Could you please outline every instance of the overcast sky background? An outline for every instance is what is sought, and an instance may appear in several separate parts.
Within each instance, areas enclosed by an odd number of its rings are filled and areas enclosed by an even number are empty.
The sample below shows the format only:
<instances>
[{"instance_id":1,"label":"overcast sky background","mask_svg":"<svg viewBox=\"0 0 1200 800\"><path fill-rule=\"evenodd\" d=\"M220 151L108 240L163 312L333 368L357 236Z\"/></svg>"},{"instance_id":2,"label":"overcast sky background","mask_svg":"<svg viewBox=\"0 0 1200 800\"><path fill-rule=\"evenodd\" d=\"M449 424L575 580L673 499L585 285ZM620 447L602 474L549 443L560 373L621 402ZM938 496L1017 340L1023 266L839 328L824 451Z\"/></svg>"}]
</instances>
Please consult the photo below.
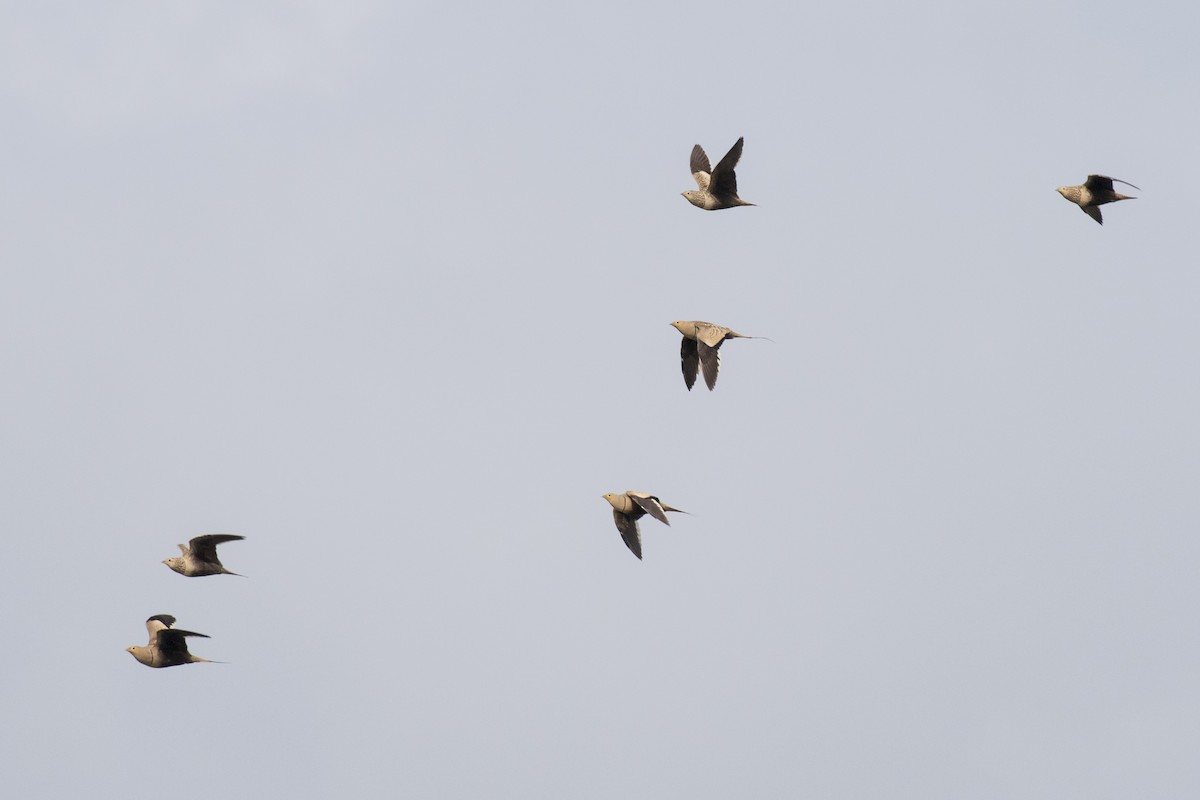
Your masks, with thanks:
<instances>
[{"instance_id":1,"label":"overcast sky background","mask_svg":"<svg viewBox=\"0 0 1200 800\"><path fill-rule=\"evenodd\" d=\"M0 6L0 356L4 543L0 760L11 797L210 797L645 798L1193 798L1200 795L1200 564L1197 183L1198 69L1194 4L1030 1L1005 3L473 4L164 2L6 3ZM775 341L728 341L716 392L684 390L673 319L705 319ZM689 150L699 141L715 163L743 135L739 187L754 208L705 213L687 204ZM124 653L156 612L213 638L193 641L193 653L231 663L150 671ZM625 550L602 493L648 490L692 514L642 522L645 562ZM190 537L212 531L246 535L221 549L226 566L249 577L181 578L159 563ZM1096 171L1139 184L1138 200L1107 206L1102 228L1053 192Z\"/></svg>"}]
</instances>

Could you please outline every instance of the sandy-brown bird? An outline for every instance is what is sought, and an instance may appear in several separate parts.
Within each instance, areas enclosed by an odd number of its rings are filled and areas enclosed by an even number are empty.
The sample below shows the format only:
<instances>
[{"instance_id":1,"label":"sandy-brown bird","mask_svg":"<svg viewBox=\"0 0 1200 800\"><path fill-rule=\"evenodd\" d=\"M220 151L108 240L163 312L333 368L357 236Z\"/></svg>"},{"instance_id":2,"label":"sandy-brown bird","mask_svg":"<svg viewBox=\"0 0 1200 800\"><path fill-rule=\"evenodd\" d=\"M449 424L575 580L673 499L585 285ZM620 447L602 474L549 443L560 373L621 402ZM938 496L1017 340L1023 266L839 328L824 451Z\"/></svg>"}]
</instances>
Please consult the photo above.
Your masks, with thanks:
<instances>
[{"instance_id":1,"label":"sandy-brown bird","mask_svg":"<svg viewBox=\"0 0 1200 800\"><path fill-rule=\"evenodd\" d=\"M740 158L743 147L743 138L739 138L735 144L721 160L715 169L711 169L709 160L703 148L698 144L694 146L690 159L690 168L699 190L686 191L681 194L692 204L704 210L717 210L741 206L749 206L756 205L741 200L738 196L735 168Z\"/></svg>"},{"instance_id":2,"label":"sandy-brown bird","mask_svg":"<svg viewBox=\"0 0 1200 800\"><path fill-rule=\"evenodd\" d=\"M632 553L641 561L642 553L640 536L637 520L648 513L656 519L669 526L670 523L664 512L688 513L662 503L658 497L642 492L629 491L622 493L607 493L602 496L613 508L614 520L623 540Z\"/></svg>"},{"instance_id":3,"label":"sandy-brown bird","mask_svg":"<svg viewBox=\"0 0 1200 800\"><path fill-rule=\"evenodd\" d=\"M146 627L149 634L149 643L145 646L131 646L126 649L140 663L153 668L161 668L199 662L216 663L189 653L187 648L186 637L195 637L210 638L206 635L174 628L175 617L165 614L151 616L146 622Z\"/></svg>"},{"instance_id":4,"label":"sandy-brown bird","mask_svg":"<svg viewBox=\"0 0 1200 800\"><path fill-rule=\"evenodd\" d=\"M683 335L681 346L681 363L685 384L690 392L695 383L698 367L702 367L706 383L711 392L717 380L719 365L719 348L725 340L737 338L767 338L748 336L738 333L729 328L702 321L677 321L669 323Z\"/></svg>"},{"instance_id":5,"label":"sandy-brown bird","mask_svg":"<svg viewBox=\"0 0 1200 800\"><path fill-rule=\"evenodd\" d=\"M217 555L217 544L245 539L242 535L222 534L210 534L192 538L187 545L179 544L182 556L167 558L162 562L175 572L190 577L221 574L240 575L225 569Z\"/></svg>"},{"instance_id":6,"label":"sandy-brown bird","mask_svg":"<svg viewBox=\"0 0 1200 800\"><path fill-rule=\"evenodd\" d=\"M1058 187L1056 191L1067 200L1077 205L1098 223L1103 225L1103 219L1099 206L1105 204L1121 200L1138 198L1117 193L1113 188L1113 182L1115 181L1139 190L1140 188L1122 180L1094 174L1089 176L1083 185Z\"/></svg>"}]
</instances>

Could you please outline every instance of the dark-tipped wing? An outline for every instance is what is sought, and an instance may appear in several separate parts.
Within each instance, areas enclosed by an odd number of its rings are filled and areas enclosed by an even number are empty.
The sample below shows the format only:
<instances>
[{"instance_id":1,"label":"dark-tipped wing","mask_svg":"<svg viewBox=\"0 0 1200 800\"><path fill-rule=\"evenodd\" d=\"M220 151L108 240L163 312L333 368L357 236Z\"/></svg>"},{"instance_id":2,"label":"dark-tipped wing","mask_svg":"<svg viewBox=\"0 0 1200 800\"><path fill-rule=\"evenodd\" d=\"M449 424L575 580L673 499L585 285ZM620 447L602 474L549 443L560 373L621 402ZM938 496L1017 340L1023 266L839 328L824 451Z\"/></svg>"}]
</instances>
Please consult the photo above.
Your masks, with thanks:
<instances>
[{"instance_id":1,"label":"dark-tipped wing","mask_svg":"<svg viewBox=\"0 0 1200 800\"><path fill-rule=\"evenodd\" d=\"M694 174L699 172L708 173L712 172L709 160L703 148L697 143L691 152L690 161L690 171Z\"/></svg>"},{"instance_id":2,"label":"dark-tipped wing","mask_svg":"<svg viewBox=\"0 0 1200 800\"><path fill-rule=\"evenodd\" d=\"M1118 182L1140 191L1140 187L1134 185L1125 181L1101 175L1089 175L1084 185L1093 193L1102 192L1109 192L1113 191L1113 181Z\"/></svg>"},{"instance_id":3,"label":"dark-tipped wing","mask_svg":"<svg viewBox=\"0 0 1200 800\"><path fill-rule=\"evenodd\" d=\"M200 560L209 562L218 563L217 548L219 544L232 541L243 540L245 536L228 534L211 534L195 537L189 541L189 548L193 556Z\"/></svg>"},{"instance_id":4,"label":"dark-tipped wing","mask_svg":"<svg viewBox=\"0 0 1200 800\"><path fill-rule=\"evenodd\" d=\"M173 616L164 614L155 615L147 619L145 624L149 635L149 643L153 644L159 631L169 629L176 621Z\"/></svg>"},{"instance_id":5,"label":"dark-tipped wing","mask_svg":"<svg viewBox=\"0 0 1200 800\"><path fill-rule=\"evenodd\" d=\"M670 523L660 502L657 497L647 495L643 496L631 493L628 496L641 508L643 512L650 514L651 516L669 526Z\"/></svg>"},{"instance_id":6,"label":"dark-tipped wing","mask_svg":"<svg viewBox=\"0 0 1200 800\"><path fill-rule=\"evenodd\" d=\"M718 351L724 340L719 340L716 345L711 347L703 342L698 342L698 353L706 384L710 390L714 389L718 374L719 364L719 355Z\"/></svg>"},{"instance_id":7,"label":"dark-tipped wing","mask_svg":"<svg viewBox=\"0 0 1200 800\"><path fill-rule=\"evenodd\" d=\"M735 168L741 156L743 147L743 138L739 138L735 144L721 160L712 172L709 189L710 194L718 197L737 196L737 186Z\"/></svg>"},{"instance_id":8,"label":"dark-tipped wing","mask_svg":"<svg viewBox=\"0 0 1200 800\"><path fill-rule=\"evenodd\" d=\"M1081 209L1098 223L1103 224L1102 214L1099 206L1095 205L1090 205L1086 206L1081 206Z\"/></svg>"},{"instance_id":9,"label":"dark-tipped wing","mask_svg":"<svg viewBox=\"0 0 1200 800\"><path fill-rule=\"evenodd\" d=\"M697 375L699 362L699 358L696 341L687 337L683 337L681 348L681 365L686 387L690 391L694 385Z\"/></svg>"},{"instance_id":10,"label":"dark-tipped wing","mask_svg":"<svg viewBox=\"0 0 1200 800\"><path fill-rule=\"evenodd\" d=\"M165 658L171 660L186 659L188 654L186 637L193 637L209 638L207 635L173 628L159 630L155 642L156 647Z\"/></svg>"},{"instance_id":11,"label":"dark-tipped wing","mask_svg":"<svg viewBox=\"0 0 1200 800\"><path fill-rule=\"evenodd\" d=\"M642 551L639 530L634 517L614 509L613 514L614 520L624 542L633 554L640 560L642 559Z\"/></svg>"}]
</instances>

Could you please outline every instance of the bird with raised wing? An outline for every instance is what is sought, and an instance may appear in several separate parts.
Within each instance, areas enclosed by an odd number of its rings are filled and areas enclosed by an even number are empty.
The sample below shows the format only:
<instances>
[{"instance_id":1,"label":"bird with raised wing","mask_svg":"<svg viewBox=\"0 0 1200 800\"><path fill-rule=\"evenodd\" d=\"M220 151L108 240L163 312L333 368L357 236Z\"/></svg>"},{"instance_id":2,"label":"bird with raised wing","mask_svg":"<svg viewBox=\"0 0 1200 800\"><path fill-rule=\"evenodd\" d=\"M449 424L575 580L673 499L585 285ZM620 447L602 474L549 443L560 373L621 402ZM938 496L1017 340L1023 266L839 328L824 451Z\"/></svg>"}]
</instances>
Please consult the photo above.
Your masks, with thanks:
<instances>
[{"instance_id":1,"label":"bird with raised wing","mask_svg":"<svg viewBox=\"0 0 1200 800\"><path fill-rule=\"evenodd\" d=\"M1099 224L1104 224L1099 206L1117 201L1138 198L1117 193L1113 187L1114 181L1140 190L1140 188L1122 180L1100 175L1092 174L1082 185L1058 187L1056 191L1067 200L1077 205Z\"/></svg>"},{"instance_id":2,"label":"bird with raised wing","mask_svg":"<svg viewBox=\"0 0 1200 800\"><path fill-rule=\"evenodd\" d=\"M636 521L647 513L669 527L670 523L664 512L688 513L662 503L658 497L643 492L627 491L623 493L607 493L602 496L613 508L613 515L616 526L628 548L640 561L643 557L639 529Z\"/></svg>"},{"instance_id":3,"label":"bird with raised wing","mask_svg":"<svg viewBox=\"0 0 1200 800\"><path fill-rule=\"evenodd\" d=\"M751 206L756 205L742 200L738 197L737 182L735 168L741 156L744 138L739 139L717 165L715 169L711 168L709 160L703 148L698 144L694 146L690 159L690 169L699 189L686 191L681 193L690 203L704 210L717 210L741 206Z\"/></svg>"},{"instance_id":4,"label":"bird with raised wing","mask_svg":"<svg viewBox=\"0 0 1200 800\"><path fill-rule=\"evenodd\" d=\"M131 646L126 649L140 663L153 668L161 668L199 662L217 663L188 653L186 637L196 637L209 638L207 635L174 628L175 617L165 614L151 616L146 622L146 627L149 634L149 643L145 646Z\"/></svg>"},{"instance_id":5,"label":"bird with raised wing","mask_svg":"<svg viewBox=\"0 0 1200 800\"><path fill-rule=\"evenodd\" d=\"M719 349L725 340L737 338L767 338L743 335L726 327L703 321L676 321L669 324L683 335L681 346L681 365L686 387L690 392L696 380L698 368L702 368L706 384L711 392L718 378L719 360Z\"/></svg>"},{"instance_id":6,"label":"bird with raised wing","mask_svg":"<svg viewBox=\"0 0 1200 800\"><path fill-rule=\"evenodd\" d=\"M229 534L211 534L193 537L187 545L179 544L182 556L164 559L163 563L175 572L190 577L224 574L239 575L226 569L218 558L216 546L226 542L244 540L245 536Z\"/></svg>"}]
</instances>

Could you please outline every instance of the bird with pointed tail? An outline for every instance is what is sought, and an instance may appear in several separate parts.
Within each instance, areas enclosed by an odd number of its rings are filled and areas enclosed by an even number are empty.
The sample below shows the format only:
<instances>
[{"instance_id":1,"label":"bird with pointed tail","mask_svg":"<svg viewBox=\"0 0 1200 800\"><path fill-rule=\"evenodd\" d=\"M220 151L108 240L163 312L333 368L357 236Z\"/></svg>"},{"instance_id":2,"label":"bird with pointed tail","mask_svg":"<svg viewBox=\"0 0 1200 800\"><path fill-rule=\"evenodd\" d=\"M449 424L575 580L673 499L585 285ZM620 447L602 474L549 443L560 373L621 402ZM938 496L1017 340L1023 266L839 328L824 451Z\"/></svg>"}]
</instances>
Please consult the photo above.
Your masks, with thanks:
<instances>
[{"instance_id":1,"label":"bird with pointed tail","mask_svg":"<svg viewBox=\"0 0 1200 800\"><path fill-rule=\"evenodd\" d=\"M1113 187L1114 181L1131 187L1140 191L1140 188L1122 180L1100 175L1092 174L1082 185L1058 187L1056 191L1063 197L1078 206L1099 224L1104 224L1099 206L1117 201L1138 198L1117 193Z\"/></svg>"},{"instance_id":2,"label":"bird with pointed tail","mask_svg":"<svg viewBox=\"0 0 1200 800\"><path fill-rule=\"evenodd\" d=\"M741 206L751 206L756 205L742 200L738 197L737 182L735 168L741 156L744 138L739 139L717 165L715 169L711 168L709 160L703 148L698 144L694 146L690 159L690 168L699 190L691 190L680 193L693 205L704 210L718 210Z\"/></svg>"},{"instance_id":3,"label":"bird with pointed tail","mask_svg":"<svg viewBox=\"0 0 1200 800\"><path fill-rule=\"evenodd\" d=\"M140 663L153 668L162 668L193 663L218 663L190 654L187 647L186 637L210 638L207 635L174 628L175 617L165 614L151 616L146 622L146 627L149 634L149 643L145 646L131 646L126 649Z\"/></svg>"},{"instance_id":4,"label":"bird with pointed tail","mask_svg":"<svg viewBox=\"0 0 1200 800\"><path fill-rule=\"evenodd\" d=\"M616 526L624 542L630 550L639 560L643 559L640 535L637 520L648 514L670 527L670 523L664 512L688 513L662 503L658 497L643 492L627 491L623 493L607 493L602 496L613 508L613 515Z\"/></svg>"},{"instance_id":5,"label":"bird with pointed tail","mask_svg":"<svg viewBox=\"0 0 1200 800\"><path fill-rule=\"evenodd\" d=\"M718 351L725 340L737 338L767 338L743 335L726 327L703 321L676 321L669 324L683 335L681 346L681 365L686 387L690 392L696 380L698 368L702 368L706 384L710 391L714 389L718 377L719 361Z\"/></svg>"},{"instance_id":6,"label":"bird with pointed tail","mask_svg":"<svg viewBox=\"0 0 1200 800\"><path fill-rule=\"evenodd\" d=\"M211 534L193 537L187 545L181 544L177 545L181 551L182 556L167 558L162 562L175 572L190 577L224 574L240 576L224 567L217 555L217 545L227 542L243 540L245 536L229 534Z\"/></svg>"}]
</instances>

